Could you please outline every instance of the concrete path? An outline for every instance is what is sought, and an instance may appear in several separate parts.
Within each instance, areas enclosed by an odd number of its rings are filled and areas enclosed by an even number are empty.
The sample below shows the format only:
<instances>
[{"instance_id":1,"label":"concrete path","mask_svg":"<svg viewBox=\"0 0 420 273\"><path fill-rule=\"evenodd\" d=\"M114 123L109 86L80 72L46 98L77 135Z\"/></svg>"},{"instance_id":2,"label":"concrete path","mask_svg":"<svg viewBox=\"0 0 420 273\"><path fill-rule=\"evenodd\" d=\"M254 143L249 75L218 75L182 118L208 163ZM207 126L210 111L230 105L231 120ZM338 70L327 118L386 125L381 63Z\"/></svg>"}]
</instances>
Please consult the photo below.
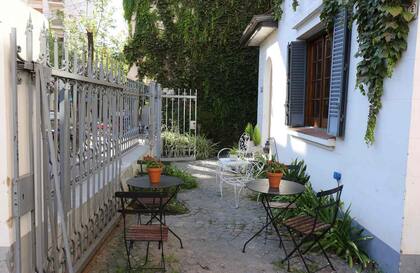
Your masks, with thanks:
<instances>
[{"instance_id":1,"label":"concrete path","mask_svg":"<svg viewBox=\"0 0 420 273\"><path fill-rule=\"evenodd\" d=\"M186 169L199 179L199 188L179 193L178 198L187 204L191 212L184 215L167 217L167 224L183 238L184 248L180 249L178 241L172 236L164 246L168 272L198 273L200 272L229 273L283 272L287 272L286 267L279 262L284 255L274 234L269 234L268 239L265 244L264 235L257 237L248 245L246 253L242 253L242 247L245 241L260 228L265 221L265 214L261 204L248 198L246 193L242 196L239 210L234 208L233 189L227 186L224 189L224 196L221 200L219 193L219 187L215 180L216 161L196 161L187 163L175 163L180 167ZM122 223L115 230L84 272L105 273L126 272L126 255L122 237ZM340 259L333 257L333 261L338 273L354 272ZM141 265L144 254L145 246L138 243L135 247L136 265ZM293 259L292 264L292 272L304 272L302 265L298 259ZM156 244L151 246L152 259L157 265L159 261L159 251ZM316 255L312 258L321 264L326 262ZM292 248L289 241L286 245L288 249ZM330 268L319 272L331 272Z\"/></svg>"}]
</instances>

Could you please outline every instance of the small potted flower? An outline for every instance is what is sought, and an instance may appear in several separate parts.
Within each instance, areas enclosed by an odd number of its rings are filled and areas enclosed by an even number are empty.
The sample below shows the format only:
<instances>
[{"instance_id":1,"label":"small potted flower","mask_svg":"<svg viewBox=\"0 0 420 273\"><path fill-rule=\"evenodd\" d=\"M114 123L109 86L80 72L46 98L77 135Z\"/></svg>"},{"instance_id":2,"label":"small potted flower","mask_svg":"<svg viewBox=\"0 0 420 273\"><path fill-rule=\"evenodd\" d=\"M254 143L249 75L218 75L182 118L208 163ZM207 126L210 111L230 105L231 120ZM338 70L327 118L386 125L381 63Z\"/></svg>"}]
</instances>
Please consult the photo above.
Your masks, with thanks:
<instances>
[{"instance_id":1,"label":"small potted flower","mask_svg":"<svg viewBox=\"0 0 420 273\"><path fill-rule=\"evenodd\" d=\"M268 160L266 166L266 172L269 182L270 189L271 188L279 188L282 177L287 168L286 165L274 160Z\"/></svg>"},{"instance_id":2,"label":"small potted flower","mask_svg":"<svg viewBox=\"0 0 420 273\"><path fill-rule=\"evenodd\" d=\"M155 159L151 159L147 161L147 170L150 182L153 183L158 183L160 182L160 178L163 168L163 163Z\"/></svg>"}]
</instances>

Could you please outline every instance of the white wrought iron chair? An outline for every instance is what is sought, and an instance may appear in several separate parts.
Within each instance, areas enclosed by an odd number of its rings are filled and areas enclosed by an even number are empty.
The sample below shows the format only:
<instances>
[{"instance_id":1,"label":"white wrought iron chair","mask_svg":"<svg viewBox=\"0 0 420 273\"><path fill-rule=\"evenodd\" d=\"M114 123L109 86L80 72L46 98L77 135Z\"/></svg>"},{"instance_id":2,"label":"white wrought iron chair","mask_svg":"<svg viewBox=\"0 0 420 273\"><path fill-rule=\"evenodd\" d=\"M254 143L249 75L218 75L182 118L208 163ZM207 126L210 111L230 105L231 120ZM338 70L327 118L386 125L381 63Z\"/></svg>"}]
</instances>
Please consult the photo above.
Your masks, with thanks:
<instances>
[{"instance_id":1,"label":"white wrought iron chair","mask_svg":"<svg viewBox=\"0 0 420 273\"><path fill-rule=\"evenodd\" d=\"M264 163L260 161L247 161L247 165L238 166L237 168L225 167L221 167L219 178L219 184L221 197L223 198L223 188L224 184L232 185L234 189L234 196L235 208L239 208L239 201L241 193L247 183L256 179L262 172L264 167Z\"/></svg>"},{"instance_id":2,"label":"white wrought iron chair","mask_svg":"<svg viewBox=\"0 0 420 273\"><path fill-rule=\"evenodd\" d=\"M253 159L254 157L253 152L251 146L251 142L252 142L251 138L248 134L244 133L243 133L240 138L238 142L238 149L226 148L220 149L217 155L218 159L223 158L227 158L231 157L247 159Z\"/></svg>"}]
</instances>

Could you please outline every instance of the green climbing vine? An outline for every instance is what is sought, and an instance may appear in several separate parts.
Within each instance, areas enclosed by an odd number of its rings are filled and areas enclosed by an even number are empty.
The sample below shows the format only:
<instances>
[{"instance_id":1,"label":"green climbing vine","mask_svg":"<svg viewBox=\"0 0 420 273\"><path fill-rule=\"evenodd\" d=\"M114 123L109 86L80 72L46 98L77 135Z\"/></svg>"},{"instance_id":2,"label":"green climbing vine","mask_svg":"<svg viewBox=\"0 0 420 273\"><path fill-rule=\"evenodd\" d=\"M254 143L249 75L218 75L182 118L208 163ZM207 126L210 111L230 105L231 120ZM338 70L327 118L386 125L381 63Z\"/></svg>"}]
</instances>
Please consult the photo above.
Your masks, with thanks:
<instances>
[{"instance_id":1,"label":"green climbing vine","mask_svg":"<svg viewBox=\"0 0 420 273\"><path fill-rule=\"evenodd\" d=\"M351 19L357 21L357 29L358 35L357 40L359 48L355 56L362 58L357 65L357 86L363 95L367 96L369 103L369 110L367 126L365 134L365 142L369 145L373 144L375 140L375 130L377 121L377 117L382 107L382 103L381 99L384 92L384 80L392 76L393 71L396 65L407 48L407 39L409 31L409 24L413 19L414 15L407 10L412 1L408 0L323 0L323 9L321 15L321 19L325 24L328 31L332 30L335 16L340 8L347 8L353 11ZM283 13L282 6L283 0L274 0L274 16L280 20ZM298 5L297 0L293 0L292 5L294 10Z\"/></svg>"}]
</instances>

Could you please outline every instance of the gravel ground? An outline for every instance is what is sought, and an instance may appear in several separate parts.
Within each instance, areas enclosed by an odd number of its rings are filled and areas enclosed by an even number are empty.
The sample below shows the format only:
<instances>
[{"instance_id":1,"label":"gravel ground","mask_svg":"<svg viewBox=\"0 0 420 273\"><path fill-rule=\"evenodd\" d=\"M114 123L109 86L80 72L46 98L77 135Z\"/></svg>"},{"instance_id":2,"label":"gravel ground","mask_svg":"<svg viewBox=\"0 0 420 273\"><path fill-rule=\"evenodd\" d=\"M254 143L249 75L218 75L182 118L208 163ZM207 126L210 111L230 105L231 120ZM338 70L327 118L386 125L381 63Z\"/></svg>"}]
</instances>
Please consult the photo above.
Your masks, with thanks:
<instances>
[{"instance_id":1,"label":"gravel ground","mask_svg":"<svg viewBox=\"0 0 420 273\"><path fill-rule=\"evenodd\" d=\"M233 188L225 186L223 200L219 194L219 187L215 180L216 161L196 161L184 163L175 163L180 167L186 169L198 178L199 185L198 189L183 191L178 194L178 199L186 203L190 211L187 215L167 216L167 223L183 240L184 246L183 250L175 237L170 235L169 241L164 244L167 272L197 273L201 272L228 273L286 272L288 268L280 262L284 255L274 234L269 233L267 242L264 238L264 235L256 237L247 247L246 253L242 253L242 247L245 241L253 235L262 225L265 221L265 214L261 204L248 198L246 193L242 196L239 208L235 210L233 200ZM122 223L119 224L89 264L84 273L120 273L129 272L126 268L126 255L122 235ZM135 265L141 266L145 252L145 243L137 243L134 247ZM339 258L332 256L332 261L338 273L354 272ZM158 264L160 260L160 251L156 244L152 244L150 250L152 263ZM291 261L292 272L305 272L298 258ZM317 255L313 255L312 259L323 265L326 261ZM286 242L287 249L292 249L290 242ZM318 272L331 272L330 268ZM135 270L131 272L145 272L147 271Z\"/></svg>"}]
</instances>

